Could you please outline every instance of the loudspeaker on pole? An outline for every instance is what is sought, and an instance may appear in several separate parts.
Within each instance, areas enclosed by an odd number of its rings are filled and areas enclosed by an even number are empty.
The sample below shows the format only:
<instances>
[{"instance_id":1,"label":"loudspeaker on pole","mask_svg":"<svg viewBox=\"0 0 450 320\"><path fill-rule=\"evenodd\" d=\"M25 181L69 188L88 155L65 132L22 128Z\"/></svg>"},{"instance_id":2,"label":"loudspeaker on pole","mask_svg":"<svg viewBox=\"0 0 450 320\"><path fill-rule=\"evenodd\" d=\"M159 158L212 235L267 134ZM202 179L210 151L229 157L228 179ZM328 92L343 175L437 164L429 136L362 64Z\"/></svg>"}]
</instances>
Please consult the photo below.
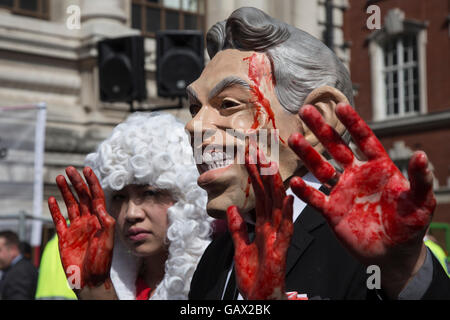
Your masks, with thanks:
<instances>
[{"instance_id":1,"label":"loudspeaker on pole","mask_svg":"<svg viewBox=\"0 0 450 320\"><path fill-rule=\"evenodd\" d=\"M98 42L97 46L98 52L99 85L100 89L100 100L107 102L126 102L131 103L134 101L144 101L147 97L145 67L145 62L144 39L142 36L129 36L120 38L106 39Z\"/></svg>"},{"instance_id":2,"label":"loudspeaker on pole","mask_svg":"<svg viewBox=\"0 0 450 320\"><path fill-rule=\"evenodd\" d=\"M157 48L157 55L156 59L157 67L157 88L158 96L163 97L169 97L173 98L186 96L185 88L199 77L204 67L204 37L202 31L190 30L165 30L156 32Z\"/></svg>"}]
</instances>

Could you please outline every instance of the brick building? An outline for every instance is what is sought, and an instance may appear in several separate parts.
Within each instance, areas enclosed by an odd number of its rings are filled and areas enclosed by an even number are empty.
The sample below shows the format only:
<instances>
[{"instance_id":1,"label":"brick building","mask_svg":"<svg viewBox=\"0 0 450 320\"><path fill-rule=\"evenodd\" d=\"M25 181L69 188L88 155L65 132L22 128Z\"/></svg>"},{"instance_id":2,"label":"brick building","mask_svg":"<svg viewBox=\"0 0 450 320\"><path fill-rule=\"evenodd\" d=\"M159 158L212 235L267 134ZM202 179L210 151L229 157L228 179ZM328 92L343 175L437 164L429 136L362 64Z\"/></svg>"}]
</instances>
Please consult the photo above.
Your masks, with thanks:
<instances>
[{"instance_id":1,"label":"brick building","mask_svg":"<svg viewBox=\"0 0 450 320\"><path fill-rule=\"evenodd\" d=\"M350 49L350 70L355 92L355 107L362 117L367 121L402 172L406 173L409 158L414 150L425 150L431 163L435 177L434 186L438 202L433 221L450 223L450 29L450 2L446 0L391 0L373 1L350 0L349 5L344 15L344 39Z\"/></svg>"}]
</instances>

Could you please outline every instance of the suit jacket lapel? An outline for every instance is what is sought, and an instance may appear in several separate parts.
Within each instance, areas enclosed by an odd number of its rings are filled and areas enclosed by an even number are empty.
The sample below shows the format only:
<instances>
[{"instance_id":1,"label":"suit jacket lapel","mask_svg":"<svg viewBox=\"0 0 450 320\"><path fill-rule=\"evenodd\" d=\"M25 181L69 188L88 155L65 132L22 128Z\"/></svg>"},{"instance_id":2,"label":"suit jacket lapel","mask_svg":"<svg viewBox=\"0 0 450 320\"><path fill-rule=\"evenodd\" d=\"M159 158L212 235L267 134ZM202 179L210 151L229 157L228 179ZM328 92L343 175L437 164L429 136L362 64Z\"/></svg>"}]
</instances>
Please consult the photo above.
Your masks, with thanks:
<instances>
[{"instance_id":1,"label":"suit jacket lapel","mask_svg":"<svg viewBox=\"0 0 450 320\"><path fill-rule=\"evenodd\" d=\"M287 253L286 268L286 277L293 267L304 252L313 241L314 237L308 232L327 222L325 220L316 210L309 206L307 206L303 211L300 216L294 224L294 233L291 239L291 244L289 248Z\"/></svg>"},{"instance_id":2,"label":"suit jacket lapel","mask_svg":"<svg viewBox=\"0 0 450 320\"><path fill-rule=\"evenodd\" d=\"M221 300L225 288L226 282L232 263L234 255L234 247L233 242L231 236L227 230L227 237L229 238L226 242L226 244L222 252L218 253L216 258L218 259L217 264L220 270L219 279L217 283L218 285L214 293L215 297L211 297L214 299ZM235 279L230 279L232 286L236 287ZM227 284L230 285L230 282Z\"/></svg>"}]
</instances>

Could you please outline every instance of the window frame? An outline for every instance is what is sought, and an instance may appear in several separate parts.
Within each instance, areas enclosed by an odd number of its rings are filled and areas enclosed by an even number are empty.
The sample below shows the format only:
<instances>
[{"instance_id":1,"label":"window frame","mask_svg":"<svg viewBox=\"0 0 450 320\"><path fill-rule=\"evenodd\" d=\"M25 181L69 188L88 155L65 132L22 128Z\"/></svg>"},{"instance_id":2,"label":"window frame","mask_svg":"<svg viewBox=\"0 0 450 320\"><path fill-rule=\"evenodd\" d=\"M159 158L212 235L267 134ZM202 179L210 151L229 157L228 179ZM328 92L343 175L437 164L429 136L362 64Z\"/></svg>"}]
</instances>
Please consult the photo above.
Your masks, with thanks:
<instances>
[{"instance_id":1,"label":"window frame","mask_svg":"<svg viewBox=\"0 0 450 320\"><path fill-rule=\"evenodd\" d=\"M387 43L384 43L382 53L383 51L383 57L382 78L384 83L385 101L385 117L388 119L408 115L415 115L420 113L420 84L419 61L419 51L417 38L417 34L402 33L404 34L387 39L387 42L393 42L396 49L395 51L397 64L388 66L385 64L387 51L385 50ZM408 37L414 37L415 39L416 60L410 61L404 61L404 52L408 47L404 47L404 40ZM405 96L405 85L404 76L405 72L414 73L414 68L416 67L418 76L416 80L418 83L417 88L417 92L414 92L414 81L408 80L408 97ZM386 77L388 73L397 74L397 89L394 86L391 88L386 87ZM392 98L388 96L388 88L392 91L397 90L398 96L397 102L398 104L398 111L396 114L394 105L392 105L392 113L390 113L391 109L390 102L394 103L395 97L394 92L393 94L392 101L388 101ZM415 101L415 93L417 96L418 110L416 110ZM407 111L409 106L412 101L412 110ZM392 84L395 85L395 84L392 80Z\"/></svg>"},{"instance_id":2,"label":"window frame","mask_svg":"<svg viewBox=\"0 0 450 320\"><path fill-rule=\"evenodd\" d=\"M368 45L370 62L371 98L373 115L372 116L372 121L380 121L396 119L407 116L412 116L427 113L427 65L426 61L427 31L428 23L415 20L409 20L404 18L404 14L399 8L394 8L387 13L385 19L385 24L381 29L373 31L366 39ZM416 35L417 52L418 92L419 112L405 114L391 115L387 115L386 91L384 75L384 54L383 49L385 43L394 37L402 36L403 34Z\"/></svg>"},{"instance_id":3,"label":"window frame","mask_svg":"<svg viewBox=\"0 0 450 320\"><path fill-rule=\"evenodd\" d=\"M145 0L131 0L131 18L130 16L131 23L131 27L136 30L139 30L144 37L155 38L156 36L156 32L147 31L146 20L146 8L155 8L160 10L159 14L160 16L160 26L159 30L166 30L166 12L177 12L179 15L178 20L179 28L176 30L193 30L191 29L184 29L184 22L185 15L195 15L197 18L197 22L198 28L194 30L204 30L206 22L206 12L207 0L199 0L196 12L181 9L182 0L178 0L179 2L179 8L165 7L163 3L155 3L149 2ZM140 6L141 12L140 11L141 17L141 24L140 29L133 27L133 5ZM201 6L201 4L204 6L202 14Z\"/></svg>"},{"instance_id":4,"label":"window frame","mask_svg":"<svg viewBox=\"0 0 450 320\"><path fill-rule=\"evenodd\" d=\"M12 13L18 15L24 16L31 17L44 20L49 20L50 18L50 0L37 0L37 11L33 11L21 9L19 5L20 4L20 0L11 0L13 1L13 5L12 7L5 5L0 5L0 8L3 8L8 10ZM44 11L45 7L48 10Z\"/></svg>"}]
</instances>

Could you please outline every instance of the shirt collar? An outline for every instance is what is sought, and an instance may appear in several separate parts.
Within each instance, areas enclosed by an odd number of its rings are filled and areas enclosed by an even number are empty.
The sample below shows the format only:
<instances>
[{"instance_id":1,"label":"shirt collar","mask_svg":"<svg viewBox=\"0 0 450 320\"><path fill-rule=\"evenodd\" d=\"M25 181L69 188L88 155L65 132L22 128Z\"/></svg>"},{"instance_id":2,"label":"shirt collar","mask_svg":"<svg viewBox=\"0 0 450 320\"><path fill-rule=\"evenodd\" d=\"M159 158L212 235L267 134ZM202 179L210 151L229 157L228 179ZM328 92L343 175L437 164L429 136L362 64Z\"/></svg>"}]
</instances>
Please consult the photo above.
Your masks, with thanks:
<instances>
[{"instance_id":1,"label":"shirt collar","mask_svg":"<svg viewBox=\"0 0 450 320\"><path fill-rule=\"evenodd\" d=\"M13 266L21 260L23 256L20 254L14 258L11 262L10 268L11 267Z\"/></svg>"},{"instance_id":2,"label":"shirt collar","mask_svg":"<svg viewBox=\"0 0 450 320\"><path fill-rule=\"evenodd\" d=\"M307 205L305 202L304 202L294 194L290 187L286 190L286 195L291 195L294 197L293 208L293 221L295 222L300 215L301 213ZM302 177L306 184L316 189L319 189L322 185L315 177L312 173L308 172L305 176Z\"/></svg>"}]
</instances>

